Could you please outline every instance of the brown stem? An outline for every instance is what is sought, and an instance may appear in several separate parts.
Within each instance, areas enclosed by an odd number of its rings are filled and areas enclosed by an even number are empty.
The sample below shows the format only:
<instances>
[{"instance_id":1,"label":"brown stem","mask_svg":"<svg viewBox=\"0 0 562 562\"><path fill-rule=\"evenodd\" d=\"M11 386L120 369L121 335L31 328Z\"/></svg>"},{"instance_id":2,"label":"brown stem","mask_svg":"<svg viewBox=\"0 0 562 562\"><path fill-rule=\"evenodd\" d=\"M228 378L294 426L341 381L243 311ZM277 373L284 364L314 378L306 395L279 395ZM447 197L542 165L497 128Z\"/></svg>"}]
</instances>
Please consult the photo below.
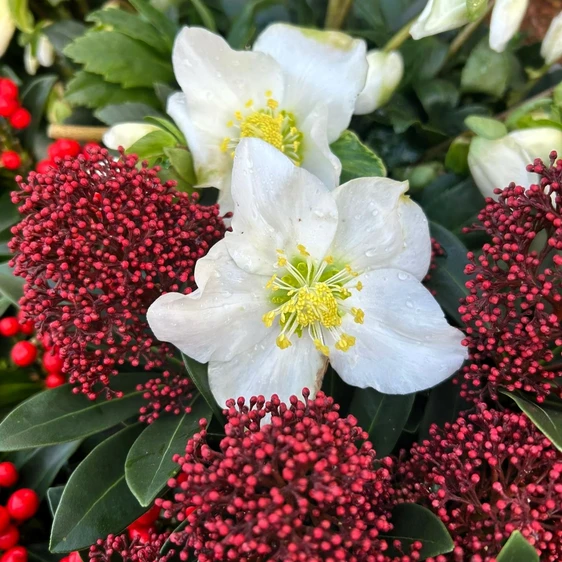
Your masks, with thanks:
<instances>
[{"instance_id":1,"label":"brown stem","mask_svg":"<svg viewBox=\"0 0 562 562\"><path fill-rule=\"evenodd\" d=\"M104 134L108 129L107 127L87 126L83 126L59 124L52 124L48 126L47 135L52 139L65 138L81 141L97 141L101 140Z\"/></svg>"}]
</instances>

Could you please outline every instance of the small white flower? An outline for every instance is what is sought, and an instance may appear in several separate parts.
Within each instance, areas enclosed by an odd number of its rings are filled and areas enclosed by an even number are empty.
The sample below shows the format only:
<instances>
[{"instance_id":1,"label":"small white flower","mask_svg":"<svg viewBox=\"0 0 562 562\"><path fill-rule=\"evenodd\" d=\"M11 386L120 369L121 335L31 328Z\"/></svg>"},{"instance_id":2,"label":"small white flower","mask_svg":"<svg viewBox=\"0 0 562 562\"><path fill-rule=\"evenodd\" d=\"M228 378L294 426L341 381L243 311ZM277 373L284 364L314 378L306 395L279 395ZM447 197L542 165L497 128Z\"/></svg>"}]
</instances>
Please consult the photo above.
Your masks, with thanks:
<instances>
[{"instance_id":1,"label":"small white flower","mask_svg":"<svg viewBox=\"0 0 562 562\"><path fill-rule=\"evenodd\" d=\"M39 66L48 67L54 63L55 57L55 51L49 39L44 34L40 34L32 39L32 41L26 44L24 50L24 66L28 74L35 75L39 67Z\"/></svg>"},{"instance_id":2,"label":"small white flower","mask_svg":"<svg viewBox=\"0 0 562 562\"><path fill-rule=\"evenodd\" d=\"M496 0L491 17L489 47L497 52L503 52L509 42L517 32L522 22L528 7L529 0Z\"/></svg>"},{"instance_id":3,"label":"small white flower","mask_svg":"<svg viewBox=\"0 0 562 562\"><path fill-rule=\"evenodd\" d=\"M410 30L411 36L416 40L461 27L469 22L466 0L429 0L424 9L412 26Z\"/></svg>"},{"instance_id":4,"label":"small white flower","mask_svg":"<svg viewBox=\"0 0 562 562\"><path fill-rule=\"evenodd\" d=\"M473 178L483 196L497 198L493 189L506 187L512 182L525 187L538 182L537 174L527 172L526 166L532 163L536 157L548 162L550 151L555 150L562 154L562 131L553 128L541 127L515 131L497 140L490 140L480 137L476 137L471 141L468 157L468 163Z\"/></svg>"},{"instance_id":5,"label":"small white flower","mask_svg":"<svg viewBox=\"0 0 562 562\"><path fill-rule=\"evenodd\" d=\"M546 64L550 65L552 64L562 57L562 12L560 12L552 21L546 34L541 47L541 55L545 60Z\"/></svg>"},{"instance_id":6,"label":"small white flower","mask_svg":"<svg viewBox=\"0 0 562 562\"><path fill-rule=\"evenodd\" d=\"M401 54L397 51L386 52L379 50L372 50L367 54L368 68L368 72L365 87L359 95L356 101L354 114L361 115L371 113L388 102L401 80L404 72L404 64Z\"/></svg>"},{"instance_id":7,"label":"small white flower","mask_svg":"<svg viewBox=\"0 0 562 562\"><path fill-rule=\"evenodd\" d=\"M184 28L177 37L173 52L174 71L182 92L171 96L168 102L168 111L184 134L192 154L199 187L213 186L220 190L219 202L223 211L231 210L230 182L234 152L241 138L254 137L264 140L281 151L296 164L310 171L332 189L338 185L341 163L330 151L329 144L335 141L347 127L353 113L356 99L364 86L367 72L366 49L364 41L354 39L340 32L307 30L284 24L275 24L268 27L258 38L252 51L233 51L222 37L200 28Z\"/></svg>"},{"instance_id":8,"label":"small white flower","mask_svg":"<svg viewBox=\"0 0 562 562\"><path fill-rule=\"evenodd\" d=\"M195 277L198 289L189 295L170 293L162 296L149 307L148 321L157 338L168 341L199 362L209 362L209 386L220 405L230 397L279 394L283 400L306 387L315 393L320 387L328 361L346 382L357 387L373 387L385 393L402 394L428 388L444 380L460 367L466 355L462 332L448 325L437 302L421 283L430 264L430 241L428 223L420 207L405 195L408 183L374 177L353 180L330 192L317 178L259 139L244 139L236 151L232 183L235 210L230 233L196 264Z\"/></svg>"},{"instance_id":9,"label":"small white flower","mask_svg":"<svg viewBox=\"0 0 562 562\"><path fill-rule=\"evenodd\" d=\"M126 122L115 125L109 128L103 136L103 142L105 146L116 151L121 146L126 150L140 139L151 132L159 130L159 127L145 123Z\"/></svg>"},{"instance_id":10,"label":"small white flower","mask_svg":"<svg viewBox=\"0 0 562 562\"><path fill-rule=\"evenodd\" d=\"M11 14L9 4L9 0L0 0L0 57L6 52L16 28L15 23Z\"/></svg>"}]
</instances>

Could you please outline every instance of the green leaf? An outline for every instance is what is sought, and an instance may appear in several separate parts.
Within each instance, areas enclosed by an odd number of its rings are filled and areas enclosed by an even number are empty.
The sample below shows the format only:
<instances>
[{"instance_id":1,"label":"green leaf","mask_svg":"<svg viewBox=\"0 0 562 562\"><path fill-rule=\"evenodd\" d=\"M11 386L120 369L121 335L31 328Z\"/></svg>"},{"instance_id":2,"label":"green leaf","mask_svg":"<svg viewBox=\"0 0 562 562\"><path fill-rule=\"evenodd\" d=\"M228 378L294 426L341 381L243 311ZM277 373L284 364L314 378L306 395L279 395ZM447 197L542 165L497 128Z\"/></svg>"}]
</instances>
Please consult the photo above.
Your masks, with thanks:
<instances>
[{"instance_id":1,"label":"green leaf","mask_svg":"<svg viewBox=\"0 0 562 562\"><path fill-rule=\"evenodd\" d=\"M447 169L458 175L469 175L468 156L470 145L470 139L462 136L453 140L447 152L445 159L445 165Z\"/></svg>"},{"instance_id":2,"label":"green leaf","mask_svg":"<svg viewBox=\"0 0 562 562\"><path fill-rule=\"evenodd\" d=\"M500 552L497 557L497 562L541 562L535 549L523 536L520 532L516 530L511 535Z\"/></svg>"},{"instance_id":3,"label":"green leaf","mask_svg":"<svg viewBox=\"0 0 562 562\"><path fill-rule=\"evenodd\" d=\"M172 81L174 77L171 62L162 58L155 53L153 49L142 43L119 33L108 31L91 31L78 38L65 48L64 53L75 62L83 65L86 71L102 75L109 82L121 84L126 88L139 87L152 87L155 82L165 82Z\"/></svg>"},{"instance_id":4,"label":"green leaf","mask_svg":"<svg viewBox=\"0 0 562 562\"><path fill-rule=\"evenodd\" d=\"M23 295L23 289L24 281L22 278L14 276L7 262L0 264L0 295L6 298L13 304L17 306L20 299Z\"/></svg>"},{"instance_id":5,"label":"green leaf","mask_svg":"<svg viewBox=\"0 0 562 562\"><path fill-rule=\"evenodd\" d=\"M456 107L459 101L460 93L453 83L442 79L433 79L421 82L415 84L415 91L427 114L439 116L444 111Z\"/></svg>"},{"instance_id":6,"label":"green leaf","mask_svg":"<svg viewBox=\"0 0 562 562\"><path fill-rule=\"evenodd\" d=\"M195 385L215 416L220 420L223 418L222 409L217 403L210 389L208 378L208 366L200 363L182 353L184 364L188 373L189 377Z\"/></svg>"},{"instance_id":7,"label":"green leaf","mask_svg":"<svg viewBox=\"0 0 562 562\"><path fill-rule=\"evenodd\" d=\"M8 0L8 6L11 17L16 27L21 31L27 33L33 33L34 21L33 16L28 7L28 0Z\"/></svg>"},{"instance_id":8,"label":"green leaf","mask_svg":"<svg viewBox=\"0 0 562 562\"><path fill-rule=\"evenodd\" d=\"M400 541L402 550L406 553L410 545L416 541L422 542L422 548L420 552L421 560L450 552L454 549L454 544L445 526L439 518L426 508L413 503L398 504L393 510L390 521L394 527L390 533L384 535L391 543L395 540ZM388 552L398 555L395 548L391 546Z\"/></svg>"},{"instance_id":9,"label":"green leaf","mask_svg":"<svg viewBox=\"0 0 562 562\"><path fill-rule=\"evenodd\" d=\"M158 52L167 56L171 56L171 50L154 26L143 20L138 16L113 7L95 11L91 13L86 17L86 21L90 21L107 26L108 30L113 30L133 39L143 42Z\"/></svg>"},{"instance_id":10,"label":"green leaf","mask_svg":"<svg viewBox=\"0 0 562 562\"><path fill-rule=\"evenodd\" d=\"M151 106L141 103L127 103L107 105L102 108L97 110L94 114L98 119L108 125L112 125L125 122L142 122L148 116L157 116L162 115Z\"/></svg>"},{"instance_id":11,"label":"green leaf","mask_svg":"<svg viewBox=\"0 0 562 562\"><path fill-rule=\"evenodd\" d=\"M441 70L446 60L449 46L446 42L433 36L429 36L418 40L409 40L404 43L400 49L404 62L405 70L402 85L409 83L433 79Z\"/></svg>"},{"instance_id":12,"label":"green leaf","mask_svg":"<svg viewBox=\"0 0 562 562\"><path fill-rule=\"evenodd\" d=\"M201 19L203 26L212 31L215 32L217 31L216 23L214 17L212 13L202 0L190 0Z\"/></svg>"},{"instance_id":13,"label":"green leaf","mask_svg":"<svg viewBox=\"0 0 562 562\"><path fill-rule=\"evenodd\" d=\"M54 517L56 511L60 502L61 497L64 490L64 486L55 486L57 487L52 487L47 490L47 499L52 517Z\"/></svg>"},{"instance_id":14,"label":"green leaf","mask_svg":"<svg viewBox=\"0 0 562 562\"><path fill-rule=\"evenodd\" d=\"M488 44L488 38L486 37L477 45L471 53L462 71L461 80L461 84L463 92L480 93L487 94L498 98L502 96L506 90L510 76L510 60L507 53L498 53L492 50Z\"/></svg>"},{"instance_id":15,"label":"green leaf","mask_svg":"<svg viewBox=\"0 0 562 562\"><path fill-rule=\"evenodd\" d=\"M280 3L281 0L249 0L244 5L243 9L234 20L227 36L227 40L230 46L234 49L243 49L250 44L256 32L257 28L255 21L256 16L258 12L272 5Z\"/></svg>"},{"instance_id":16,"label":"green leaf","mask_svg":"<svg viewBox=\"0 0 562 562\"><path fill-rule=\"evenodd\" d=\"M485 14L488 6L488 0L466 0L466 5L468 16L471 21L475 21Z\"/></svg>"},{"instance_id":17,"label":"green leaf","mask_svg":"<svg viewBox=\"0 0 562 562\"><path fill-rule=\"evenodd\" d=\"M7 383L1 380L0 385L0 407L11 406L17 404L23 400L27 399L41 389L40 384L33 382L29 381L16 382L12 383ZM5 377L1 376L2 380Z\"/></svg>"},{"instance_id":18,"label":"green leaf","mask_svg":"<svg viewBox=\"0 0 562 562\"><path fill-rule=\"evenodd\" d=\"M59 562L59 557L49 552L48 544L37 544L25 545L28 553L28 559L32 562Z\"/></svg>"},{"instance_id":19,"label":"green leaf","mask_svg":"<svg viewBox=\"0 0 562 562\"><path fill-rule=\"evenodd\" d=\"M175 23L170 20L167 16L150 4L149 0L129 0L136 10L161 33L163 41L171 48L178 29Z\"/></svg>"},{"instance_id":20,"label":"green leaf","mask_svg":"<svg viewBox=\"0 0 562 562\"><path fill-rule=\"evenodd\" d=\"M487 117L475 115L471 115L465 119L465 125L478 136L491 140L495 140L503 137L508 134L507 127L501 121Z\"/></svg>"},{"instance_id":21,"label":"green leaf","mask_svg":"<svg viewBox=\"0 0 562 562\"><path fill-rule=\"evenodd\" d=\"M501 390L502 393L508 396L515 401L518 406L530 419L536 426L552 443L559 451L562 451L562 402L538 404L519 395L505 390Z\"/></svg>"},{"instance_id":22,"label":"green leaf","mask_svg":"<svg viewBox=\"0 0 562 562\"><path fill-rule=\"evenodd\" d=\"M50 550L54 553L68 552L88 547L98 539L112 533L118 533L145 511L130 491L125 480L125 461L129 450L143 429L143 425L137 424L128 427L105 440L92 451L74 471L65 487L53 522L50 541Z\"/></svg>"},{"instance_id":23,"label":"green leaf","mask_svg":"<svg viewBox=\"0 0 562 562\"><path fill-rule=\"evenodd\" d=\"M164 153L169 159L171 165L180 177L192 187L196 182L192 155L189 151L183 148L164 148Z\"/></svg>"},{"instance_id":24,"label":"green leaf","mask_svg":"<svg viewBox=\"0 0 562 562\"><path fill-rule=\"evenodd\" d=\"M75 39L86 32L86 26L81 22L74 20L61 20L50 24L42 30L58 53L62 54L64 48Z\"/></svg>"},{"instance_id":25,"label":"green leaf","mask_svg":"<svg viewBox=\"0 0 562 562\"><path fill-rule=\"evenodd\" d=\"M371 388L355 390L349 411L358 419L360 427L369 433L369 437L379 458L390 454L397 442L410 414L415 398L415 393L403 395L389 395L383 394Z\"/></svg>"},{"instance_id":26,"label":"green leaf","mask_svg":"<svg viewBox=\"0 0 562 562\"><path fill-rule=\"evenodd\" d=\"M37 394L14 409L0 424L0 451L12 451L67 442L91 435L115 425L135 415L144 403L143 392L136 390L136 385L144 383L150 375L143 373L122 373L115 377L112 388L125 392L123 397L104 401L91 401L85 395L72 393L70 385L65 385Z\"/></svg>"},{"instance_id":27,"label":"green leaf","mask_svg":"<svg viewBox=\"0 0 562 562\"><path fill-rule=\"evenodd\" d=\"M11 196L9 191L5 191L0 197L0 233L16 223L20 220L20 217L17 206L11 202Z\"/></svg>"},{"instance_id":28,"label":"green leaf","mask_svg":"<svg viewBox=\"0 0 562 562\"><path fill-rule=\"evenodd\" d=\"M168 132L161 130L150 132L138 140L126 150L127 152L137 154L140 159L147 159L164 156L165 148L175 147L178 141Z\"/></svg>"},{"instance_id":29,"label":"green leaf","mask_svg":"<svg viewBox=\"0 0 562 562\"><path fill-rule=\"evenodd\" d=\"M364 177L384 177L387 173L385 166L380 157L374 153L371 149L361 142L357 136L352 132L347 129L330 147L331 151L340 159L342 166L342 170L340 182L344 183L352 179Z\"/></svg>"},{"instance_id":30,"label":"green leaf","mask_svg":"<svg viewBox=\"0 0 562 562\"><path fill-rule=\"evenodd\" d=\"M448 315L457 320L461 325L461 319L458 310L460 304L459 300L469 294L465 284L469 279L464 273L464 268L467 263L467 249L453 234L441 226L431 222L430 227L432 236L439 242L445 251L445 255L436 257L436 268L431 270L429 281L425 284L436 293L435 298Z\"/></svg>"},{"instance_id":31,"label":"green leaf","mask_svg":"<svg viewBox=\"0 0 562 562\"><path fill-rule=\"evenodd\" d=\"M153 115L149 115L144 117L144 121L157 126L173 135L178 141L185 145L186 143L184 135L181 132L171 121L165 118L159 117Z\"/></svg>"},{"instance_id":32,"label":"green leaf","mask_svg":"<svg viewBox=\"0 0 562 562\"><path fill-rule=\"evenodd\" d=\"M127 457L125 468L126 479L130 489L140 503L145 507L149 506L165 486L168 480L178 472L180 466L172 460L173 454L183 454L187 441L199 428L199 419L204 418L210 419L212 414L206 402L200 399L192 407L190 414L174 415L159 418L145 429L131 448Z\"/></svg>"}]
</instances>

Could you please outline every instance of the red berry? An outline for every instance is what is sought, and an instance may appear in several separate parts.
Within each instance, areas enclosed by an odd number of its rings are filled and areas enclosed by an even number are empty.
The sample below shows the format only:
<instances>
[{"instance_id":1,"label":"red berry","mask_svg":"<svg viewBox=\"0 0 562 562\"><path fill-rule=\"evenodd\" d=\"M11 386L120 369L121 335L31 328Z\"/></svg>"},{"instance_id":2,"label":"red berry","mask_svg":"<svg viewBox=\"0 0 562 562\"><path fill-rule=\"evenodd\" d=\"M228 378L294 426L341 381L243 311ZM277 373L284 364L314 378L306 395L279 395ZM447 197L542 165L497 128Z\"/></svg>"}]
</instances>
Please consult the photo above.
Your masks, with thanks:
<instances>
[{"instance_id":1,"label":"red berry","mask_svg":"<svg viewBox=\"0 0 562 562\"><path fill-rule=\"evenodd\" d=\"M6 98L0 98L0 117L10 117L13 113L17 111L19 107L17 100Z\"/></svg>"},{"instance_id":2,"label":"red berry","mask_svg":"<svg viewBox=\"0 0 562 562\"><path fill-rule=\"evenodd\" d=\"M21 327L19 322L16 317L5 317L0 320L0 335L7 337L11 337L17 335L19 332Z\"/></svg>"},{"instance_id":3,"label":"red berry","mask_svg":"<svg viewBox=\"0 0 562 562\"><path fill-rule=\"evenodd\" d=\"M34 334L35 330L35 329L34 325L32 321L26 321L28 322L20 323L20 327L22 334L26 335L30 335Z\"/></svg>"},{"instance_id":4,"label":"red berry","mask_svg":"<svg viewBox=\"0 0 562 562\"><path fill-rule=\"evenodd\" d=\"M4 553L0 559L0 562L27 562L28 556L27 549L21 546L16 546L11 548Z\"/></svg>"},{"instance_id":5,"label":"red berry","mask_svg":"<svg viewBox=\"0 0 562 562\"><path fill-rule=\"evenodd\" d=\"M25 367L33 364L37 357L37 349L35 345L28 341L20 341L15 344L12 348L11 353L11 359L15 365L21 367Z\"/></svg>"},{"instance_id":6,"label":"red berry","mask_svg":"<svg viewBox=\"0 0 562 562\"><path fill-rule=\"evenodd\" d=\"M23 521L29 519L35 515L39 506L40 501L37 493L33 490L26 488L21 488L13 493L8 500L7 504L7 508L12 518L17 521Z\"/></svg>"},{"instance_id":7,"label":"red berry","mask_svg":"<svg viewBox=\"0 0 562 562\"><path fill-rule=\"evenodd\" d=\"M66 379L65 376L59 373L51 373L46 376L45 382L45 386L50 389L55 388L62 385L66 383Z\"/></svg>"},{"instance_id":8,"label":"red berry","mask_svg":"<svg viewBox=\"0 0 562 562\"><path fill-rule=\"evenodd\" d=\"M68 562L82 562L82 559L78 551L72 551L68 556Z\"/></svg>"},{"instance_id":9,"label":"red berry","mask_svg":"<svg viewBox=\"0 0 562 562\"><path fill-rule=\"evenodd\" d=\"M31 122L31 115L28 110L24 108L20 108L13 112L13 113L10 117L10 122L13 127L17 129L23 129L29 126Z\"/></svg>"},{"instance_id":10,"label":"red berry","mask_svg":"<svg viewBox=\"0 0 562 562\"><path fill-rule=\"evenodd\" d=\"M51 168L55 166L53 161L49 159L46 159L39 161L36 166L36 171L43 174L48 172Z\"/></svg>"},{"instance_id":11,"label":"red berry","mask_svg":"<svg viewBox=\"0 0 562 562\"><path fill-rule=\"evenodd\" d=\"M159 506L154 505L153 507L132 523L129 527L148 527L152 525L157 519L160 513L161 509Z\"/></svg>"},{"instance_id":12,"label":"red berry","mask_svg":"<svg viewBox=\"0 0 562 562\"><path fill-rule=\"evenodd\" d=\"M4 532L0 533L0 550L8 550L17 545L20 537L18 529L14 525L10 525Z\"/></svg>"},{"instance_id":13,"label":"red berry","mask_svg":"<svg viewBox=\"0 0 562 562\"><path fill-rule=\"evenodd\" d=\"M63 360L56 349L51 349L43 355L42 363L44 368L46 372L51 373L57 373L61 371L63 366Z\"/></svg>"},{"instance_id":14,"label":"red berry","mask_svg":"<svg viewBox=\"0 0 562 562\"><path fill-rule=\"evenodd\" d=\"M11 487L17 482L19 475L15 465L10 462L7 461L0 463L0 487Z\"/></svg>"},{"instance_id":15,"label":"red berry","mask_svg":"<svg viewBox=\"0 0 562 562\"><path fill-rule=\"evenodd\" d=\"M2 153L0 158L2 163L5 168L10 170L14 170L20 167L21 163L21 158L17 152L13 151L6 151Z\"/></svg>"},{"instance_id":16,"label":"red berry","mask_svg":"<svg viewBox=\"0 0 562 562\"><path fill-rule=\"evenodd\" d=\"M74 157L79 155L81 150L81 146L77 141L70 139L59 139L48 147L48 153L50 158L54 160L57 156L61 158L65 156L69 156Z\"/></svg>"},{"instance_id":17,"label":"red berry","mask_svg":"<svg viewBox=\"0 0 562 562\"><path fill-rule=\"evenodd\" d=\"M0 98L11 99L17 99L18 95L18 86L10 79L5 78L0 80Z\"/></svg>"},{"instance_id":18,"label":"red berry","mask_svg":"<svg viewBox=\"0 0 562 562\"><path fill-rule=\"evenodd\" d=\"M10 515L8 511L4 506L0 506L0 533L4 532L9 526L10 522Z\"/></svg>"}]
</instances>

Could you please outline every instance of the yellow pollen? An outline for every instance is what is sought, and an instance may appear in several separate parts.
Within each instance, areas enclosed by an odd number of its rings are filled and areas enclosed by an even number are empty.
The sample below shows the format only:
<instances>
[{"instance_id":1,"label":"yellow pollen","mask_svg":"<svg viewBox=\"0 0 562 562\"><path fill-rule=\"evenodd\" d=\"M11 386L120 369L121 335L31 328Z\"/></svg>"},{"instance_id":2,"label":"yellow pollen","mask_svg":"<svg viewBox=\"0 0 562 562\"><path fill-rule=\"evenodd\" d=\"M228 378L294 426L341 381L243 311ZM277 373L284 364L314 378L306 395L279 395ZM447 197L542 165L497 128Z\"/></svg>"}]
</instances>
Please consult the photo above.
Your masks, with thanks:
<instances>
[{"instance_id":1,"label":"yellow pollen","mask_svg":"<svg viewBox=\"0 0 562 562\"><path fill-rule=\"evenodd\" d=\"M305 246L301 244L297 245L297 247L298 250L301 255L306 257L310 255L307 251Z\"/></svg>"},{"instance_id":2,"label":"yellow pollen","mask_svg":"<svg viewBox=\"0 0 562 562\"><path fill-rule=\"evenodd\" d=\"M354 321L359 324L363 324L365 315L363 310L361 309L355 308L351 308L351 312L354 317Z\"/></svg>"},{"instance_id":3,"label":"yellow pollen","mask_svg":"<svg viewBox=\"0 0 562 562\"><path fill-rule=\"evenodd\" d=\"M333 264L334 260L335 259L331 256L326 256L324 259L325 262L329 265Z\"/></svg>"},{"instance_id":4,"label":"yellow pollen","mask_svg":"<svg viewBox=\"0 0 562 562\"><path fill-rule=\"evenodd\" d=\"M251 107L253 105L253 101L254 100L250 99L246 102L245 107L247 108Z\"/></svg>"},{"instance_id":5,"label":"yellow pollen","mask_svg":"<svg viewBox=\"0 0 562 562\"><path fill-rule=\"evenodd\" d=\"M265 96L269 98L270 97L272 96L272 91L270 90L266 90L265 92Z\"/></svg>"},{"instance_id":6,"label":"yellow pollen","mask_svg":"<svg viewBox=\"0 0 562 562\"><path fill-rule=\"evenodd\" d=\"M236 111L234 115L236 120L238 121L242 121L243 119L242 113L240 111Z\"/></svg>"},{"instance_id":7,"label":"yellow pollen","mask_svg":"<svg viewBox=\"0 0 562 562\"><path fill-rule=\"evenodd\" d=\"M230 140L229 138L225 138L222 142L220 146L220 150L223 152L227 152Z\"/></svg>"},{"instance_id":8,"label":"yellow pollen","mask_svg":"<svg viewBox=\"0 0 562 562\"><path fill-rule=\"evenodd\" d=\"M267 106L271 109L277 109L277 108L279 104L276 100L272 99L269 99L267 102Z\"/></svg>"},{"instance_id":9,"label":"yellow pollen","mask_svg":"<svg viewBox=\"0 0 562 562\"><path fill-rule=\"evenodd\" d=\"M292 345L291 341L283 334L281 334L276 340L277 346L282 349L286 349Z\"/></svg>"},{"instance_id":10,"label":"yellow pollen","mask_svg":"<svg viewBox=\"0 0 562 562\"><path fill-rule=\"evenodd\" d=\"M347 334L342 333L340 340L335 344L336 349L344 352L348 351L351 347L355 345L356 338Z\"/></svg>"},{"instance_id":11,"label":"yellow pollen","mask_svg":"<svg viewBox=\"0 0 562 562\"><path fill-rule=\"evenodd\" d=\"M317 339L313 342L318 351L320 351L323 355L328 356L329 356L329 349L327 345L322 344L321 340Z\"/></svg>"},{"instance_id":12,"label":"yellow pollen","mask_svg":"<svg viewBox=\"0 0 562 562\"><path fill-rule=\"evenodd\" d=\"M358 281L355 287L358 291L361 291L363 289L363 285L361 281Z\"/></svg>"}]
</instances>

